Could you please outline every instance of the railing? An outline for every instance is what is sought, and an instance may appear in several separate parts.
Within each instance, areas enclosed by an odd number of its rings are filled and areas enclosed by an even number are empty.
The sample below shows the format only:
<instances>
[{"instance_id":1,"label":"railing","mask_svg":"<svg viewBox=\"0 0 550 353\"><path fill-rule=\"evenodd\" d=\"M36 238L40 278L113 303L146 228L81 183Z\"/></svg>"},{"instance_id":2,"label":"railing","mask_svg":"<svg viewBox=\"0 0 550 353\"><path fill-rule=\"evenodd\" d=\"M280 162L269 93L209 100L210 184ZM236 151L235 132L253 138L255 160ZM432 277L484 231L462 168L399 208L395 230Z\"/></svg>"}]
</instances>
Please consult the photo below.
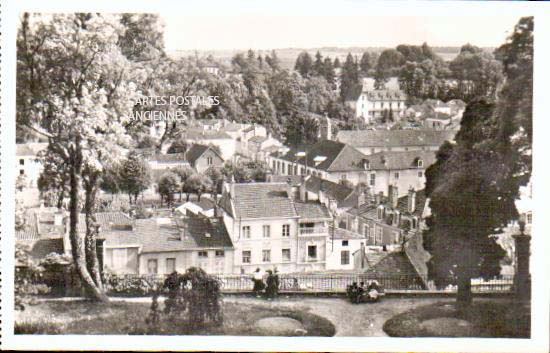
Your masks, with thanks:
<instances>
[{"instance_id":1,"label":"railing","mask_svg":"<svg viewBox=\"0 0 550 353\"><path fill-rule=\"evenodd\" d=\"M417 291L426 289L424 282L419 276L398 274L386 275L378 275L366 273L335 274L314 273L310 274L279 274L279 292L325 292L342 293L346 291L347 286L354 282L358 284L362 282L366 283L372 280L377 280L386 291L407 290L413 290ZM167 275L133 275L109 275L106 281L106 286L109 292L113 293L136 294L146 294L162 285ZM214 275L220 282L222 292L236 292L253 291L253 282L250 275ZM486 282L481 279L472 279L472 289L473 293L508 292L512 289L513 276L505 276L498 279L494 279ZM438 292L456 292L456 287L450 286Z\"/></svg>"},{"instance_id":2,"label":"railing","mask_svg":"<svg viewBox=\"0 0 550 353\"><path fill-rule=\"evenodd\" d=\"M300 227L299 230L299 234L302 235L321 234L327 234L328 232L328 228L326 227Z\"/></svg>"}]
</instances>

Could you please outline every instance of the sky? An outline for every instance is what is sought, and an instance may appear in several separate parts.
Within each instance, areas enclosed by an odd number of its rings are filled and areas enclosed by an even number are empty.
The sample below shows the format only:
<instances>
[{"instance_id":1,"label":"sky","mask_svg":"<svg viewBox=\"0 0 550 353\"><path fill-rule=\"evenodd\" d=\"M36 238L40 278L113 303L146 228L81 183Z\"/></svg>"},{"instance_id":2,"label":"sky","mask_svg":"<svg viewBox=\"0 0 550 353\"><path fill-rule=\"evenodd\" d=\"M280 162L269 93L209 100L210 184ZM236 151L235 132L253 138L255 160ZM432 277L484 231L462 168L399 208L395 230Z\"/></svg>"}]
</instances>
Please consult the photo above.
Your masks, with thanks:
<instances>
[{"instance_id":1,"label":"sky","mask_svg":"<svg viewBox=\"0 0 550 353\"><path fill-rule=\"evenodd\" d=\"M205 50L228 49L258 49L336 47L394 47L399 44L421 44L426 41L430 46L459 46L468 43L483 47L496 47L501 45L512 31L520 16L497 16L397 16L320 15L246 14L212 14L187 16L180 14L160 13L165 25L165 45L167 50Z\"/></svg>"}]
</instances>

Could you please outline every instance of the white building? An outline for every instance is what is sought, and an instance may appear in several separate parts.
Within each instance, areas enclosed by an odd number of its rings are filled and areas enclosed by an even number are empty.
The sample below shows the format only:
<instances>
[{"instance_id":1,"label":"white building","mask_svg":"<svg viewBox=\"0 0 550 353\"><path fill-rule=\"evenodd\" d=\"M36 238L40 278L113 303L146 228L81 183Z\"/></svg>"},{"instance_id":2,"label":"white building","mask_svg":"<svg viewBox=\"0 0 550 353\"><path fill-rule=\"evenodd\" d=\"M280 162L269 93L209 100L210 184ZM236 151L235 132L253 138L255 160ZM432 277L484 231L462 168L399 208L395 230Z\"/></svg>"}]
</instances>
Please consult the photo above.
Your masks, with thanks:
<instances>
[{"instance_id":1,"label":"white building","mask_svg":"<svg viewBox=\"0 0 550 353\"><path fill-rule=\"evenodd\" d=\"M363 90L359 95L355 101L355 105L356 117L361 118L368 124L374 123L376 119L380 119L386 114L390 115L394 120L398 120L402 113L406 108L406 96L401 90Z\"/></svg>"},{"instance_id":2,"label":"white building","mask_svg":"<svg viewBox=\"0 0 550 353\"><path fill-rule=\"evenodd\" d=\"M322 204L305 201L305 185L296 186L288 183L254 183L236 184L224 184L224 191L220 202L225 224L235 248L234 268L237 273L251 273L258 267L264 270L276 268L282 272L299 272L324 270L326 266L326 247L331 219L327 209Z\"/></svg>"}]
</instances>

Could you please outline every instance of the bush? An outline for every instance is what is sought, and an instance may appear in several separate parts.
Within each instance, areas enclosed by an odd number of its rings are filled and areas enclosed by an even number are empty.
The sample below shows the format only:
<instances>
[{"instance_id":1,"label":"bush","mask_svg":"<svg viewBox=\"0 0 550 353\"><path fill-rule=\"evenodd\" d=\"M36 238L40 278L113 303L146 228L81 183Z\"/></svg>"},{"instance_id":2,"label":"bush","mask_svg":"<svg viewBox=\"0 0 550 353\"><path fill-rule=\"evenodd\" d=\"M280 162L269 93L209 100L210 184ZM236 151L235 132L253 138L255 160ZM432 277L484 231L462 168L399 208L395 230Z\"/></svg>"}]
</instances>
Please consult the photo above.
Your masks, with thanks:
<instances>
[{"instance_id":1,"label":"bush","mask_svg":"<svg viewBox=\"0 0 550 353\"><path fill-rule=\"evenodd\" d=\"M168 276L159 292L166 296L165 305L163 313L166 320L183 319L191 329L203 328L206 322L217 324L221 324L223 320L221 306L221 299L220 284L217 279L209 275L202 269L193 267L189 269L183 274L179 274L175 272ZM158 306L156 298L159 294L154 294L153 301L148 319L148 322L155 321L158 311Z\"/></svg>"},{"instance_id":2,"label":"bush","mask_svg":"<svg viewBox=\"0 0 550 353\"><path fill-rule=\"evenodd\" d=\"M156 291L162 286L164 277L160 276L120 275L105 272L104 275L104 285L108 293L117 295L138 296L150 295Z\"/></svg>"},{"instance_id":3,"label":"bush","mask_svg":"<svg viewBox=\"0 0 550 353\"><path fill-rule=\"evenodd\" d=\"M31 299L30 296L37 295L46 294L50 292L50 288L43 283L43 276L44 268L35 265L31 260L29 254L30 250L28 246L21 245L17 245L15 251L16 266L15 270L14 287L14 292L15 310L24 310Z\"/></svg>"}]
</instances>

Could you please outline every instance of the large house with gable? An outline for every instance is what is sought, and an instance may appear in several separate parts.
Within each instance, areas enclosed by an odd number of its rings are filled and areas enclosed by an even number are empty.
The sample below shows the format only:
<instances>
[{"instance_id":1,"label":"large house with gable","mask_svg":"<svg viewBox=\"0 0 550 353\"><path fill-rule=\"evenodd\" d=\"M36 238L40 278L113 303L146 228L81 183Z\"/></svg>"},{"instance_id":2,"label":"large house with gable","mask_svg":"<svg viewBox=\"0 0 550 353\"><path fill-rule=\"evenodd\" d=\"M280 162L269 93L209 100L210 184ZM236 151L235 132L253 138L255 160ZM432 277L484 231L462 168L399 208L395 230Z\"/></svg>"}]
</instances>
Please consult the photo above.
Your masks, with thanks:
<instances>
[{"instance_id":1,"label":"large house with gable","mask_svg":"<svg viewBox=\"0 0 550 353\"><path fill-rule=\"evenodd\" d=\"M250 273L259 268L266 270L276 268L282 272L299 272L324 270L326 266L327 239L329 238L329 228L332 219L327 208L318 202L306 201L305 182L295 186L291 183L267 183L226 184L219 204L222 211L225 224L235 248L234 267L236 272Z\"/></svg>"},{"instance_id":2,"label":"large house with gable","mask_svg":"<svg viewBox=\"0 0 550 353\"><path fill-rule=\"evenodd\" d=\"M393 151L386 150L369 155L365 155L353 147L341 142L325 140L309 146L305 146L298 150L292 149L283 154L272 154L269 159L269 164L275 174L280 175L310 175L336 183L353 184L351 185L365 184L369 186L373 192L387 194L390 186L396 186L401 195L405 195L409 188L422 189L425 182L425 169L435 162L435 152L431 150Z\"/></svg>"}]
</instances>

